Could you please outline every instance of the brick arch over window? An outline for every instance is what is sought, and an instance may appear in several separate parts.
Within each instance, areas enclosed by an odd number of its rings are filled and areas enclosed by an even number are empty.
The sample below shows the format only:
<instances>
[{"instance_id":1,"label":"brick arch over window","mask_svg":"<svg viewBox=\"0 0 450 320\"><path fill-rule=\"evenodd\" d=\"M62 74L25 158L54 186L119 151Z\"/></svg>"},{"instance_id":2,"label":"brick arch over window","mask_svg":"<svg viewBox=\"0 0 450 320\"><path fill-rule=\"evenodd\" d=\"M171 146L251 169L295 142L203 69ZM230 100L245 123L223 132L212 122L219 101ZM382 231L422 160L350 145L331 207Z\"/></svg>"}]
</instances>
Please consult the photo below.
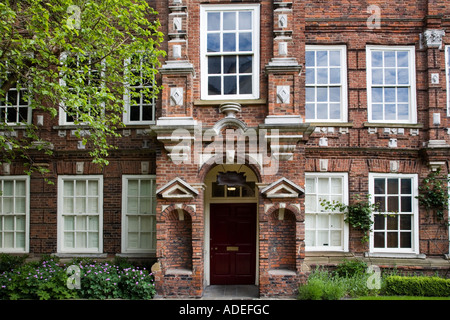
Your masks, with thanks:
<instances>
[{"instance_id":1,"label":"brick arch over window","mask_svg":"<svg viewBox=\"0 0 450 320\"><path fill-rule=\"evenodd\" d=\"M162 217L164 221L165 236L164 257L164 266L166 270L192 270L193 266L192 259L193 248L192 247L192 217L195 213L192 208L184 204L180 205L173 204L166 208L162 213Z\"/></svg>"},{"instance_id":2,"label":"brick arch over window","mask_svg":"<svg viewBox=\"0 0 450 320\"><path fill-rule=\"evenodd\" d=\"M304 222L305 218L304 212L303 214L298 207L292 204L286 203L275 203L270 208L269 207L265 213L265 217L266 219L270 217L272 215L276 213L276 214L278 218L279 209L283 209L286 211L284 212L289 212L293 214L295 216L295 220L298 222Z\"/></svg>"}]
</instances>

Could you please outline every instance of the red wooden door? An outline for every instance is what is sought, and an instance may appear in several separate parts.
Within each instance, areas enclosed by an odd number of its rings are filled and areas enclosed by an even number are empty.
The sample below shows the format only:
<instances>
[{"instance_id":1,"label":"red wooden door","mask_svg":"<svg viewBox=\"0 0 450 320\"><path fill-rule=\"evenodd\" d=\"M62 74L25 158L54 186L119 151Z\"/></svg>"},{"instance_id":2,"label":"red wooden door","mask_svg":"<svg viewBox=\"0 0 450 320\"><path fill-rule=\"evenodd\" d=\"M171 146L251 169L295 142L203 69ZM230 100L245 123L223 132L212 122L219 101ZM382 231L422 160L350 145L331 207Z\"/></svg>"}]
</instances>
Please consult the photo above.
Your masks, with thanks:
<instances>
[{"instance_id":1,"label":"red wooden door","mask_svg":"<svg viewBox=\"0 0 450 320\"><path fill-rule=\"evenodd\" d=\"M210 231L211 273L210 271L211 284L255 284L256 260L256 204L210 204L210 216L211 226Z\"/></svg>"}]
</instances>

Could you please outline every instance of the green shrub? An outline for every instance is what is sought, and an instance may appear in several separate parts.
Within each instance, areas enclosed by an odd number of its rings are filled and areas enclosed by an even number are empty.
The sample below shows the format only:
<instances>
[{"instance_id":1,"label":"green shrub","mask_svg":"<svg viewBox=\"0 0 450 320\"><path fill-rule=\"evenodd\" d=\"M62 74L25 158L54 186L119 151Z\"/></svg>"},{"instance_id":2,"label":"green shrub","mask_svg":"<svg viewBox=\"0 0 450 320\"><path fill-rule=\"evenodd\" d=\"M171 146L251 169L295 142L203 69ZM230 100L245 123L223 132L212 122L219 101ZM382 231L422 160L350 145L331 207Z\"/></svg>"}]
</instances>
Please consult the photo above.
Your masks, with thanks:
<instances>
[{"instance_id":1,"label":"green shrub","mask_svg":"<svg viewBox=\"0 0 450 320\"><path fill-rule=\"evenodd\" d=\"M23 265L28 256L27 255L19 256L2 253L0 255L0 273L6 272L19 267Z\"/></svg>"},{"instance_id":2,"label":"green shrub","mask_svg":"<svg viewBox=\"0 0 450 320\"><path fill-rule=\"evenodd\" d=\"M118 298L125 299L152 299L156 292L154 285L153 275L146 270L132 267L126 268L105 262L106 263L80 264L81 277L79 293L80 297L88 299L114 299Z\"/></svg>"},{"instance_id":3,"label":"green shrub","mask_svg":"<svg viewBox=\"0 0 450 320\"><path fill-rule=\"evenodd\" d=\"M57 299L65 299L74 298L78 295L66 287L67 276L64 269L60 267L56 261L52 260L43 260L40 264L34 263L25 264L11 271L0 274L0 299L16 300L23 299L38 299L42 300Z\"/></svg>"},{"instance_id":4,"label":"green shrub","mask_svg":"<svg viewBox=\"0 0 450 320\"><path fill-rule=\"evenodd\" d=\"M69 299L73 298L92 299L152 299L156 292L153 275L146 270L133 267L125 268L106 262L98 263L87 260L76 260L80 263L69 265L79 269L79 274L68 274L68 266L60 264L57 260L50 259L42 261L24 264L14 269L0 273L0 300L37 299L43 300L54 299ZM68 283L69 276L71 279L79 277L80 288L69 288Z\"/></svg>"},{"instance_id":5,"label":"green shrub","mask_svg":"<svg viewBox=\"0 0 450 320\"><path fill-rule=\"evenodd\" d=\"M336 270L337 275L338 275L342 277L352 277L357 275L361 275L365 274L366 271L368 266L366 265L368 264L363 261L357 260L345 260L345 261L337 265Z\"/></svg>"},{"instance_id":6,"label":"green shrub","mask_svg":"<svg viewBox=\"0 0 450 320\"><path fill-rule=\"evenodd\" d=\"M334 277L326 271L318 269L310 275L310 276L306 284L300 285L299 288L298 299L303 300L337 300L341 299L345 296L346 292L346 288L344 283L342 279L338 277Z\"/></svg>"},{"instance_id":7,"label":"green shrub","mask_svg":"<svg viewBox=\"0 0 450 320\"><path fill-rule=\"evenodd\" d=\"M450 279L446 279L437 277L417 277L395 276L390 276L385 279L385 283L384 294L389 295L397 295L420 296L430 296L441 297L450 296Z\"/></svg>"}]
</instances>

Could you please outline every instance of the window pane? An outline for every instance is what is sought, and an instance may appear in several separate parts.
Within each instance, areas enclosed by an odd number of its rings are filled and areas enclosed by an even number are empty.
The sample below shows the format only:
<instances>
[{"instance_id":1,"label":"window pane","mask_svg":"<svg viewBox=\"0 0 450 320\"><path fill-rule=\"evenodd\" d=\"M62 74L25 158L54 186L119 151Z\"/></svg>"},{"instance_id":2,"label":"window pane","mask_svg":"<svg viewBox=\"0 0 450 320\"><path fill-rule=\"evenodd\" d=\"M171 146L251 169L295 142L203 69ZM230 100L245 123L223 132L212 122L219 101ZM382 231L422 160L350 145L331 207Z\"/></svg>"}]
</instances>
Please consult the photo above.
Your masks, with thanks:
<instances>
[{"instance_id":1,"label":"window pane","mask_svg":"<svg viewBox=\"0 0 450 320\"><path fill-rule=\"evenodd\" d=\"M372 51L372 58L371 56L372 63L372 67L382 67L383 65L383 56L382 52L376 51Z\"/></svg>"},{"instance_id":2,"label":"window pane","mask_svg":"<svg viewBox=\"0 0 450 320\"><path fill-rule=\"evenodd\" d=\"M401 179L401 194L411 194L412 192L412 183L411 179Z\"/></svg>"},{"instance_id":3,"label":"window pane","mask_svg":"<svg viewBox=\"0 0 450 320\"><path fill-rule=\"evenodd\" d=\"M333 84L340 84L341 82L340 73L340 69L338 68L330 68L330 83Z\"/></svg>"},{"instance_id":4,"label":"window pane","mask_svg":"<svg viewBox=\"0 0 450 320\"><path fill-rule=\"evenodd\" d=\"M212 57L208 57L208 74L221 74L222 70L221 61L221 57L218 57L214 56Z\"/></svg>"},{"instance_id":5,"label":"window pane","mask_svg":"<svg viewBox=\"0 0 450 320\"><path fill-rule=\"evenodd\" d=\"M379 69L373 69L372 72L372 84L383 84L383 70Z\"/></svg>"},{"instance_id":6,"label":"window pane","mask_svg":"<svg viewBox=\"0 0 450 320\"><path fill-rule=\"evenodd\" d=\"M375 102L383 102L383 89L381 88L372 88L372 101Z\"/></svg>"},{"instance_id":7,"label":"window pane","mask_svg":"<svg viewBox=\"0 0 450 320\"><path fill-rule=\"evenodd\" d=\"M399 211L399 204L398 202L399 200L397 196L389 196L388 199L388 206L387 211L389 212L393 212L395 213Z\"/></svg>"},{"instance_id":8,"label":"window pane","mask_svg":"<svg viewBox=\"0 0 450 320\"><path fill-rule=\"evenodd\" d=\"M321 69L317 69L317 83L320 84L328 84L328 69L326 68L319 68Z\"/></svg>"},{"instance_id":9,"label":"window pane","mask_svg":"<svg viewBox=\"0 0 450 320\"><path fill-rule=\"evenodd\" d=\"M384 81L385 84L396 84L396 69L391 68L388 68L384 69L385 76Z\"/></svg>"},{"instance_id":10,"label":"window pane","mask_svg":"<svg viewBox=\"0 0 450 320\"><path fill-rule=\"evenodd\" d=\"M326 51L317 51L317 66L328 66L328 52Z\"/></svg>"},{"instance_id":11,"label":"window pane","mask_svg":"<svg viewBox=\"0 0 450 320\"><path fill-rule=\"evenodd\" d=\"M411 230L412 224L412 215L402 214L400 217L400 229L403 230Z\"/></svg>"},{"instance_id":12,"label":"window pane","mask_svg":"<svg viewBox=\"0 0 450 320\"><path fill-rule=\"evenodd\" d=\"M383 114L383 105L379 104L373 104L372 107L372 119L375 120L382 120L384 119Z\"/></svg>"},{"instance_id":13,"label":"window pane","mask_svg":"<svg viewBox=\"0 0 450 320\"><path fill-rule=\"evenodd\" d=\"M151 106L143 106L142 109L142 120L147 121L149 121L154 120L153 115L153 107Z\"/></svg>"},{"instance_id":14,"label":"window pane","mask_svg":"<svg viewBox=\"0 0 450 320\"><path fill-rule=\"evenodd\" d=\"M407 104L399 104L398 107L398 119L401 120L408 120L409 118L409 105Z\"/></svg>"},{"instance_id":15,"label":"window pane","mask_svg":"<svg viewBox=\"0 0 450 320\"><path fill-rule=\"evenodd\" d=\"M409 67L409 52L405 51L401 51L397 52L397 67Z\"/></svg>"},{"instance_id":16,"label":"window pane","mask_svg":"<svg viewBox=\"0 0 450 320\"><path fill-rule=\"evenodd\" d=\"M399 180L395 178L396 179L387 179L388 191L387 193L390 194L398 194L398 189L399 185L398 182Z\"/></svg>"},{"instance_id":17,"label":"window pane","mask_svg":"<svg viewBox=\"0 0 450 320\"><path fill-rule=\"evenodd\" d=\"M317 119L328 119L328 104L317 104Z\"/></svg>"},{"instance_id":18,"label":"window pane","mask_svg":"<svg viewBox=\"0 0 450 320\"><path fill-rule=\"evenodd\" d=\"M2 195L5 196L13 196L14 190L14 182L12 181L4 181L4 186L2 191Z\"/></svg>"},{"instance_id":19,"label":"window pane","mask_svg":"<svg viewBox=\"0 0 450 320\"><path fill-rule=\"evenodd\" d=\"M412 212L412 198L410 197L401 197L401 212Z\"/></svg>"},{"instance_id":20,"label":"window pane","mask_svg":"<svg viewBox=\"0 0 450 320\"><path fill-rule=\"evenodd\" d=\"M236 56L226 56L222 59L224 59L224 73L227 74L231 73L235 73L237 72L236 63Z\"/></svg>"},{"instance_id":21,"label":"window pane","mask_svg":"<svg viewBox=\"0 0 450 320\"><path fill-rule=\"evenodd\" d=\"M223 36L223 51L226 52L232 52L236 51L236 34L234 33L224 33Z\"/></svg>"},{"instance_id":22,"label":"window pane","mask_svg":"<svg viewBox=\"0 0 450 320\"><path fill-rule=\"evenodd\" d=\"M329 91L330 95L329 101L332 102L340 102L341 100L341 95L340 97L341 92L340 87L331 87Z\"/></svg>"},{"instance_id":23,"label":"window pane","mask_svg":"<svg viewBox=\"0 0 450 320\"><path fill-rule=\"evenodd\" d=\"M340 104L330 104L330 119L340 119L341 117Z\"/></svg>"},{"instance_id":24,"label":"window pane","mask_svg":"<svg viewBox=\"0 0 450 320\"><path fill-rule=\"evenodd\" d=\"M211 95L220 95L221 93L221 77L208 77L208 94Z\"/></svg>"},{"instance_id":25,"label":"window pane","mask_svg":"<svg viewBox=\"0 0 450 320\"><path fill-rule=\"evenodd\" d=\"M396 89L391 87L384 89L384 102L396 102Z\"/></svg>"},{"instance_id":26,"label":"window pane","mask_svg":"<svg viewBox=\"0 0 450 320\"><path fill-rule=\"evenodd\" d=\"M313 104L306 104L305 109L306 107L305 116L308 119L315 119L315 105Z\"/></svg>"},{"instance_id":27,"label":"window pane","mask_svg":"<svg viewBox=\"0 0 450 320\"><path fill-rule=\"evenodd\" d=\"M239 93L242 94L251 94L252 92L252 77L250 76L240 76L239 79Z\"/></svg>"},{"instance_id":28,"label":"window pane","mask_svg":"<svg viewBox=\"0 0 450 320\"><path fill-rule=\"evenodd\" d=\"M409 84L409 70L407 69L399 69L398 72L398 84Z\"/></svg>"},{"instance_id":29,"label":"window pane","mask_svg":"<svg viewBox=\"0 0 450 320\"><path fill-rule=\"evenodd\" d=\"M224 94L236 94L237 92L237 81L236 76L227 76L225 77L224 78Z\"/></svg>"},{"instance_id":30,"label":"window pane","mask_svg":"<svg viewBox=\"0 0 450 320\"><path fill-rule=\"evenodd\" d=\"M396 65L395 57L396 55L394 51L386 51L384 54L384 66L387 67L395 67Z\"/></svg>"},{"instance_id":31,"label":"window pane","mask_svg":"<svg viewBox=\"0 0 450 320\"><path fill-rule=\"evenodd\" d=\"M315 69L308 69L307 67L305 77L305 83L308 84L314 84L315 82Z\"/></svg>"},{"instance_id":32,"label":"window pane","mask_svg":"<svg viewBox=\"0 0 450 320\"><path fill-rule=\"evenodd\" d=\"M408 103L409 101L409 88L397 88L397 101L399 102L403 102Z\"/></svg>"},{"instance_id":33,"label":"window pane","mask_svg":"<svg viewBox=\"0 0 450 320\"><path fill-rule=\"evenodd\" d=\"M207 17L207 30L210 31L216 31L220 30L220 13L218 12L208 12Z\"/></svg>"},{"instance_id":34,"label":"window pane","mask_svg":"<svg viewBox=\"0 0 450 320\"><path fill-rule=\"evenodd\" d=\"M219 52L220 50L220 34L216 33L212 34L208 34L207 37L207 51L210 52Z\"/></svg>"},{"instance_id":35,"label":"window pane","mask_svg":"<svg viewBox=\"0 0 450 320\"><path fill-rule=\"evenodd\" d=\"M138 212L138 198L133 198L129 197L127 201L127 213L133 214L137 214Z\"/></svg>"},{"instance_id":36,"label":"window pane","mask_svg":"<svg viewBox=\"0 0 450 320\"><path fill-rule=\"evenodd\" d=\"M307 87L305 89L305 96L306 102L314 102L315 100L315 88Z\"/></svg>"},{"instance_id":37,"label":"window pane","mask_svg":"<svg viewBox=\"0 0 450 320\"><path fill-rule=\"evenodd\" d=\"M240 33L239 36L239 51L252 51L252 34L248 32L244 33Z\"/></svg>"},{"instance_id":38,"label":"window pane","mask_svg":"<svg viewBox=\"0 0 450 320\"><path fill-rule=\"evenodd\" d=\"M398 233L396 232L387 232L387 248L398 248Z\"/></svg>"},{"instance_id":39,"label":"window pane","mask_svg":"<svg viewBox=\"0 0 450 320\"><path fill-rule=\"evenodd\" d=\"M240 12L239 15L239 30L251 30L252 28L252 13L250 12Z\"/></svg>"},{"instance_id":40,"label":"window pane","mask_svg":"<svg viewBox=\"0 0 450 320\"><path fill-rule=\"evenodd\" d=\"M385 197L375 197L375 203L379 212L385 212L386 210L385 201Z\"/></svg>"},{"instance_id":41,"label":"window pane","mask_svg":"<svg viewBox=\"0 0 450 320\"><path fill-rule=\"evenodd\" d=\"M376 214L375 216L374 214L374 230L384 230L385 228L385 218L384 216L380 214Z\"/></svg>"},{"instance_id":42,"label":"window pane","mask_svg":"<svg viewBox=\"0 0 450 320\"><path fill-rule=\"evenodd\" d=\"M412 246L412 233L410 232L401 232L400 235L400 247L403 248L411 248Z\"/></svg>"},{"instance_id":43,"label":"window pane","mask_svg":"<svg viewBox=\"0 0 450 320\"><path fill-rule=\"evenodd\" d=\"M320 102L327 102L328 100L328 88L318 87L317 90L317 101Z\"/></svg>"},{"instance_id":44,"label":"window pane","mask_svg":"<svg viewBox=\"0 0 450 320\"><path fill-rule=\"evenodd\" d=\"M386 217L387 223L387 230L398 230L398 215L390 215Z\"/></svg>"},{"instance_id":45,"label":"window pane","mask_svg":"<svg viewBox=\"0 0 450 320\"><path fill-rule=\"evenodd\" d=\"M305 66L308 67L315 66L315 51L307 51L305 54Z\"/></svg>"},{"instance_id":46,"label":"window pane","mask_svg":"<svg viewBox=\"0 0 450 320\"><path fill-rule=\"evenodd\" d=\"M330 66L340 66L341 59L341 55L340 51L330 51Z\"/></svg>"},{"instance_id":47,"label":"window pane","mask_svg":"<svg viewBox=\"0 0 450 320\"><path fill-rule=\"evenodd\" d=\"M251 55L242 55L244 56L239 56L239 73L252 73L252 69L253 59Z\"/></svg>"},{"instance_id":48,"label":"window pane","mask_svg":"<svg viewBox=\"0 0 450 320\"><path fill-rule=\"evenodd\" d=\"M223 15L223 20L224 18L223 25L223 29L226 30L236 30L236 12L224 12Z\"/></svg>"}]
</instances>

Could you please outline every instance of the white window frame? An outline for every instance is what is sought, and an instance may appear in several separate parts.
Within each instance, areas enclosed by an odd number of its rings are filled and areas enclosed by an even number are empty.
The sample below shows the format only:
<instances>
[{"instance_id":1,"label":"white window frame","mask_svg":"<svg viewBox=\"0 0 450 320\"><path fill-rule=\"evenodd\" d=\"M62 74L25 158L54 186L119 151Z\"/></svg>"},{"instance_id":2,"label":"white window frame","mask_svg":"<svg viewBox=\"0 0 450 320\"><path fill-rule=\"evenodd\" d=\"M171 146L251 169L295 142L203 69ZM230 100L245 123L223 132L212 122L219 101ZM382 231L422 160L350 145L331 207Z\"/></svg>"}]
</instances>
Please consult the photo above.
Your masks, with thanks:
<instances>
[{"instance_id":1,"label":"white window frame","mask_svg":"<svg viewBox=\"0 0 450 320\"><path fill-rule=\"evenodd\" d=\"M347 122L348 116L348 106L347 71L347 49L346 45L306 45L306 51L340 51L340 84L311 84L309 85L305 83L305 88L308 87L314 88L323 87L325 88L330 87L341 87L340 93L341 97L340 104L340 119L330 119L329 115L326 119L319 119L317 116L317 94L315 94L315 118L306 118L306 100L305 103L305 119L310 122ZM317 65L313 68L317 71ZM314 80L317 81L317 75ZM330 66L327 67L329 70ZM305 65L305 69L307 68ZM328 112L330 111L328 108Z\"/></svg>"},{"instance_id":2,"label":"white window frame","mask_svg":"<svg viewBox=\"0 0 450 320\"><path fill-rule=\"evenodd\" d=\"M418 174L404 174L382 173L369 173L369 193L371 196L370 202L375 203L375 197L374 182L375 178L382 178L386 179L393 178L404 178L411 179L412 185L412 193L411 197L412 203L412 217L411 226L412 230L411 233L412 237L411 242L411 248L374 248L374 235L375 229L370 234L370 253L382 253L405 254L419 254L419 207L418 200L416 197L418 194ZM372 221L374 221L374 215L378 213L372 213Z\"/></svg>"},{"instance_id":3,"label":"white window frame","mask_svg":"<svg viewBox=\"0 0 450 320\"><path fill-rule=\"evenodd\" d=\"M18 175L20 176L0 176L0 191L1 193L4 181L25 181L25 213L0 213L0 235L1 239L0 248L0 252L5 253L29 253L30 212L30 176ZM15 248L4 248L3 227L4 229L4 216L17 216L19 215L24 215L25 217L24 226L25 230L24 239L24 249L13 247ZM3 208L4 195L0 193L0 212L2 212ZM14 221L14 228L16 228L16 221ZM15 200L15 191L13 197ZM14 200L14 205L16 203Z\"/></svg>"},{"instance_id":4,"label":"white window frame","mask_svg":"<svg viewBox=\"0 0 450 320\"><path fill-rule=\"evenodd\" d=\"M21 123L25 123L30 124L32 120L32 109L30 105L30 98L28 97L26 105L20 105L19 95L22 95L22 92L29 92L26 94L30 94L30 89L28 85L24 85L19 87L18 88L17 81L6 93L4 102L0 101L0 116L4 111L5 117L3 123L7 125L16 125ZM16 109L16 120L19 120L19 121L9 122L7 120L7 116L6 114L10 108ZM16 105L8 105L8 95L13 91L17 92ZM24 108L27 107L27 117L26 121L20 121L20 114L19 111L20 108ZM0 80L0 86L2 83L1 78Z\"/></svg>"},{"instance_id":5,"label":"white window frame","mask_svg":"<svg viewBox=\"0 0 450 320\"><path fill-rule=\"evenodd\" d=\"M57 215L58 219L57 224L57 233L58 237L57 242L57 253L91 254L92 253L97 254L102 253L103 249L103 175L60 175L58 178L58 201L57 208L58 212ZM64 244L64 218L66 215L64 212L64 181L81 181L85 182L89 180L94 180L98 182L98 213L95 215L98 216L98 248L86 248L82 249L76 248L66 248ZM79 213L77 214L73 213L72 216L80 216L87 215L87 213Z\"/></svg>"},{"instance_id":6,"label":"white window frame","mask_svg":"<svg viewBox=\"0 0 450 320\"><path fill-rule=\"evenodd\" d=\"M447 103L447 116L449 116L450 118L450 45L446 45L448 46L445 46L445 60L446 80L446 85Z\"/></svg>"},{"instance_id":7,"label":"white window frame","mask_svg":"<svg viewBox=\"0 0 450 320\"><path fill-rule=\"evenodd\" d=\"M415 54L415 46L380 46L370 45L366 47L366 70L368 114L368 121L372 123L406 123L413 124L417 123L417 112L416 89L416 77ZM384 88L389 87L408 87L407 85L372 85L372 51L408 51L409 53L408 68L409 72L409 119L405 120L385 120L387 119L375 120L372 117L373 112L372 103L372 87L380 87Z\"/></svg>"},{"instance_id":8,"label":"white window frame","mask_svg":"<svg viewBox=\"0 0 450 320\"><path fill-rule=\"evenodd\" d=\"M59 109L59 125L62 126L70 126L75 124L75 122L73 121L68 121L67 118L67 114L65 110L64 111L65 106L64 102L60 102ZM67 56L67 52L63 52L60 56L60 60L62 64L66 63ZM101 72L100 73L100 77L103 78L104 76L105 68L105 64L103 60L101 63L102 69L97 71ZM59 82L61 86L66 86L66 83L64 79L64 74L62 73L61 72ZM91 70L88 71L91 72ZM102 106L104 106L103 103Z\"/></svg>"},{"instance_id":9,"label":"white window frame","mask_svg":"<svg viewBox=\"0 0 450 320\"><path fill-rule=\"evenodd\" d=\"M205 30L205 32L200 32L200 51L201 57L200 61L201 73L201 100L217 100L250 99L259 99L260 95L259 91L260 73L260 4L228 4L226 5L202 5L200 8L200 30ZM208 90L208 56L212 55L219 56L224 56L228 54L226 52L214 53L207 53L207 16L208 12L227 12L230 11L250 11L253 13L252 36L252 51L235 51L228 53L233 56L244 55L253 55L252 74L252 94L233 94L209 95ZM239 85L239 81L237 81L237 85ZM223 73L221 77L223 78Z\"/></svg>"},{"instance_id":10,"label":"white window frame","mask_svg":"<svg viewBox=\"0 0 450 320\"><path fill-rule=\"evenodd\" d=\"M132 249L128 248L128 214L127 210L128 206L128 184L129 180L153 180L153 185L154 187L152 191L151 204L153 209L153 205L152 201L156 201L156 175L123 175L122 178L122 240L121 245L122 249L122 253L126 254L135 253L156 253L156 241L152 244L152 248L148 249ZM155 220L155 229L150 231L150 233L155 234L155 240L156 238L156 222ZM148 214L154 217L152 218L156 220L156 213L156 212ZM142 213L132 215L138 216L143 215Z\"/></svg>"},{"instance_id":11,"label":"white window frame","mask_svg":"<svg viewBox=\"0 0 450 320\"><path fill-rule=\"evenodd\" d=\"M344 222L345 217L344 213L335 213L342 215L342 240L342 246L305 246L305 250L310 252L319 251L330 251L347 252L349 249L349 230L348 223ZM342 203L347 204L349 200L348 195L348 173L340 172L325 172L321 173L317 172L305 172L305 184L307 178L341 178L343 190L342 191ZM320 205L320 199L317 199L317 209ZM329 215L332 212L325 212L325 209L320 211ZM305 220L307 214L315 214L307 212L305 207ZM317 183L316 186L317 189ZM305 195L306 198L306 192Z\"/></svg>"},{"instance_id":12,"label":"white window frame","mask_svg":"<svg viewBox=\"0 0 450 320\"><path fill-rule=\"evenodd\" d=\"M128 83L125 84L124 101L125 110L123 117L123 121L125 125L133 125L152 124L156 124L155 116L156 118L156 99L154 96L152 99L152 120L131 120L131 111L130 106L131 97L129 88L131 87L140 89L141 88L151 88L154 90L156 84L154 80L152 86L142 86L138 85L132 86ZM127 58L124 63L124 66L127 73L131 71L128 68L131 62L131 58ZM144 105L143 99L141 95L139 107L140 113L140 119L142 119L142 113ZM140 65L143 63L141 59Z\"/></svg>"}]
</instances>

